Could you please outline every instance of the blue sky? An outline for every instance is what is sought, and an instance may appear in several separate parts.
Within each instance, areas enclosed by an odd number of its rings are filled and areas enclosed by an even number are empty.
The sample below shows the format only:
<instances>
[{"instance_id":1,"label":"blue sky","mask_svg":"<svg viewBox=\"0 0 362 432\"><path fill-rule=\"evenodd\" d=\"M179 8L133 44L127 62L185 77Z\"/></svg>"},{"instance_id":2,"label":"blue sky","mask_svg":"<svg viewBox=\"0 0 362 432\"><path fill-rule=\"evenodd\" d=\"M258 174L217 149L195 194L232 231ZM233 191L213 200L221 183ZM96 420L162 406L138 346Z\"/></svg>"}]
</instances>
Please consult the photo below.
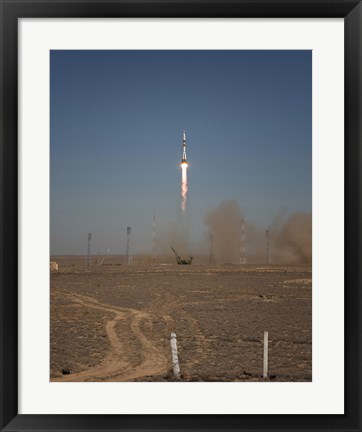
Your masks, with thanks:
<instances>
[{"instance_id":1,"label":"blue sky","mask_svg":"<svg viewBox=\"0 0 362 432\"><path fill-rule=\"evenodd\" d=\"M51 132L51 203L50 216L51 254L86 254L87 232L93 232L92 250L104 253L111 245L113 253L124 253L126 248L126 226L133 226L133 252L150 252L152 241L152 219L155 212L158 231L180 222L180 194L182 143L182 131L186 129L189 188L187 206L187 220L191 238L200 239L206 229L203 220L207 211L228 199L236 200L249 220L263 227L267 227L281 210L311 212L312 162L312 51L51 51L51 108L50 112Z\"/></svg>"}]
</instances>

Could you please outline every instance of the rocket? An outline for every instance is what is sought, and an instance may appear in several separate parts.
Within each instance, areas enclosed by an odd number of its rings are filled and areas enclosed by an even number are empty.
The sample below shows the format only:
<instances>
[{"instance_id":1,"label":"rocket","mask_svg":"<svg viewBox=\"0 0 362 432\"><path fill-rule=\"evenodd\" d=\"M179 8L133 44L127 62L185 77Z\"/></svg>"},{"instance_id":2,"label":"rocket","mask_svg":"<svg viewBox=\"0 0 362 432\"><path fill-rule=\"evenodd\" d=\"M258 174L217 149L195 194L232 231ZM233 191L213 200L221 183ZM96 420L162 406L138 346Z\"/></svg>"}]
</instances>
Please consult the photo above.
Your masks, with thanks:
<instances>
[{"instance_id":1,"label":"rocket","mask_svg":"<svg viewBox=\"0 0 362 432\"><path fill-rule=\"evenodd\" d=\"M186 152L186 134L184 130L183 133L183 142L182 146L183 148L182 159L181 164L186 163L187 165Z\"/></svg>"}]
</instances>

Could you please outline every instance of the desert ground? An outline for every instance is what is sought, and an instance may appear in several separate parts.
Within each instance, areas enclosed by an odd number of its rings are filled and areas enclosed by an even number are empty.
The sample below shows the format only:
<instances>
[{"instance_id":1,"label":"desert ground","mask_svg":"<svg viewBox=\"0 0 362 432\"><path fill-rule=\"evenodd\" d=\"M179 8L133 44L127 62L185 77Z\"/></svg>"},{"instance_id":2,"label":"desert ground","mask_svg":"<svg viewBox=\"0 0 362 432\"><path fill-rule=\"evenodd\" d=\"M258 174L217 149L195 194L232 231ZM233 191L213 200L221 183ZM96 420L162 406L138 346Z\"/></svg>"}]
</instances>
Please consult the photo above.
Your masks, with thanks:
<instances>
[{"instance_id":1,"label":"desert ground","mask_svg":"<svg viewBox=\"0 0 362 432\"><path fill-rule=\"evenodd\" d=\"M177 265L174 261L150 263L140 261L129 267L123 257L108 257L102 265L85 266L85 257L50 257L59 264L59 269L50 273L51 326L50 331L50 381L176 381L172 367L170 343L170 332L176 333L182 381L312 381L312 274L310 266L245 265L215 265L199 264L197 260L191 265ZM269 332L269 378L263 378L263 331ZM61 373L68 368L69 374Z\"/></svg>"}]
</instances>

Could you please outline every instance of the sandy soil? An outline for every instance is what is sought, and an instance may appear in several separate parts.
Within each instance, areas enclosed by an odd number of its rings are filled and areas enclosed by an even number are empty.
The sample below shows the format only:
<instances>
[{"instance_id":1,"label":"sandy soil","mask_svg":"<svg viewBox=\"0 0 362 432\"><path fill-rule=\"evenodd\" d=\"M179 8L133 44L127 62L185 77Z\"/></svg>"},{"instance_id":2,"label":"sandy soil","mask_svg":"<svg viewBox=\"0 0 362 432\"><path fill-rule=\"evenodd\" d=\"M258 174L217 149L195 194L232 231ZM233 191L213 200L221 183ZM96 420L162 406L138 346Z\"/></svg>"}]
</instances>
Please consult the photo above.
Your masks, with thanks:
<instances>
[{"instance_id":1,"label":"sandy soil","mask_svg":"<svg viewBox=\"0 0 362 432\"><path fill-rule=\"evenodd\" d=\"M59 270L51 272L51 352L50 381L175 381L172 371L170 343L170 332L176 332L182 381L262 381L263 359L263 331L269 331L269 381L312 381L312 301L311 296L312 276L310 267L250 266L178 266L174 264L157 264L126 266L114 261L102 266L84 267L84 259L53 257L59 264ZM65 367L72 372L68 375L61 374Z\"/></svg>"}]
</instances>

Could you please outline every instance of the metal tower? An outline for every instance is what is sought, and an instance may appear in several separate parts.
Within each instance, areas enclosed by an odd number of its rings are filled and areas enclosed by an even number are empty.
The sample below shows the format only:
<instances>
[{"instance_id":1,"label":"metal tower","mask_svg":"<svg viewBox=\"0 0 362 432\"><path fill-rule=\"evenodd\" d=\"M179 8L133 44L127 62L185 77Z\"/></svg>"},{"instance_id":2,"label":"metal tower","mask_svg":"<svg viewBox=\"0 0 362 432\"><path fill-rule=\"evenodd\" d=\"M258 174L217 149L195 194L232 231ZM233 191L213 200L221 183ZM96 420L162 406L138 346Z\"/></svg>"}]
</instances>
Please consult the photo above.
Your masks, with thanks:
<instances>
[{"instance_id":1,"label":"metal tower","mask_svg":"<svg viewBox=\"0 0 362 432\"><path fill-rule=\"evenodd\" d=\"M266 247L267 247L266 252L266 264L270 265L270 244L269 233L269 229L267 229L265 233L266 233L267 244Z\"/></svg>"},{"instance_id":2,"label":"metal tower","mask_svg":"<svg viewBox=\"0 0 362 432\"><path fill-rule=\"evenodd\" d=\"M133 258L131 252L130 245L131 227L127 227L127 247L126 251L127 257L128 265L132 265L133 263Z\"/></svg>"},{"instance_id":3,"label":"metal tower","mask_svg":"<svg viewBox=\"0 0 362 432\"><path fill-rule=\"evenodd\" d=\"M214 249L214 237L212 232L211 231L209 238L210 244L209 261L210 265L214 265L215 264Z\"/></svg>"},{"instance_id":4,"label":"metal tower","mask_svg":"<svg viewBox=\"0 0 362 432\"><path fill-rule=\"evenodd\" d=\"M152 256L155 261L156 255L156 224L155 213L153 217L152 235Z\"/></svg>"},{"instance_id":5,"label":"metal tower","mask_svg":"<svg viewBox=\"0 0 362 432\"><path fill-rule=\"evenodd\" d=\"M88 233L88 242L87 253L87 257L86 266L89 267L90 267L92 263L91 260L91 233Z\"/></svg>"},{"instance_id":6,"label":"metal tower","mask_svg":"<svg viewBox=\"0 0 362 432\"><path fill-rule=\"evenodd\" d=\"M245 226L245 222L244 218L242 218L241 225L240 248L240 265L245 265L246 263L246 237Z\"/></svg>"}]
</instances>

